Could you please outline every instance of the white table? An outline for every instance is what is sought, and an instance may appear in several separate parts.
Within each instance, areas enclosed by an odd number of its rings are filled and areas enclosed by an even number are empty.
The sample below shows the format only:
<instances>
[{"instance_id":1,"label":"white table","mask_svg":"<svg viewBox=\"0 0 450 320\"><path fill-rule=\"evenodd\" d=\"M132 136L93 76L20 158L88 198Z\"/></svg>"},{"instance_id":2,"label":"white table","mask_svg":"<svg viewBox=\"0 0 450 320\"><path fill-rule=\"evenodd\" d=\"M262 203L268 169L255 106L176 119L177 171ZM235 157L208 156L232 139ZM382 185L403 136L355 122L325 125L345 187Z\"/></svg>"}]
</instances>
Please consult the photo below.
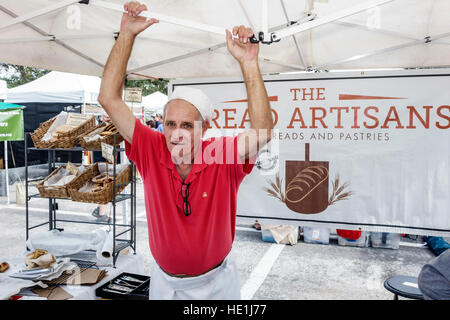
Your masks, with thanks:
<instances>
[{"instance_id":1,"label":"white table","mask_svg":"<svg viewBox=\"0 0 450 320\"><path fill-rule=\"evenodd\" d=\"M130 253L129 255L119 255L116 262L116 267L98 267L101 269L105 269L108 273L104 279L98 283L90 286L70 285L61 285L62 288L72 295L74 300L91 300L100 299L95 294L95 290L102 285L122 273L125 272L144 275L144 260L142 255ZM15 294L20 294L19 292L21 288L34 286L37 284L31 281L11 278L7 275L16 272L24 266L23 257L16 257L8 259L2 259L0 256L0 261L8 261L10 265L10 269L0 275L0 299L4 299ZM34 297L26 297L26 299L31 299Z\"/></svg>"}]
</instances>

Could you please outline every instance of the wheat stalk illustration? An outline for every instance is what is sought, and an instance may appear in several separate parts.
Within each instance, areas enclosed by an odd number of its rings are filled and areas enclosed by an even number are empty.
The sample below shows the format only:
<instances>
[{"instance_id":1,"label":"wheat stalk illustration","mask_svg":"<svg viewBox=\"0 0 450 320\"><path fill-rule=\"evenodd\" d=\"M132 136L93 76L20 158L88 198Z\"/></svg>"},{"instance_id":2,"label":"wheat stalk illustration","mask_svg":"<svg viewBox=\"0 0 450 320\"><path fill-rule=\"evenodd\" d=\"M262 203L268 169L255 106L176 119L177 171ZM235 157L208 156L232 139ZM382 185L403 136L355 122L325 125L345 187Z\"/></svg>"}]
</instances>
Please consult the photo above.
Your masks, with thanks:
<instances>
[{"instance_id":1,"label":"wheat stalk illustration","mask_svg":"<svg viewBox=\"0 0 450 320\"><path fill-rule=\"evenodd\" d=\"M335 179L332 183L333 191L329 199L328 206L330 206L341 200L347 200L350 196L354 194L354 192L353 191L349 191L343 192L349 185L349 183L347 182L340 186L339 184L340 182L340 178L338 173L336 173Z\"/></svg>"},{"instance_id":2,"label":"wheat stalk illustration","mask_svg":"<svg viewBox=\"0 0 450 320\"><path fill-rule=\"evenodd\" d=\"M278 172L275 178L275 182L268 180L267 181L270 187L271 188L263 187L263 189L268 195L273 197L279 200L284 203L285 203L286 200L285 195L282 190L282 179L280 179Z\"/></svg>"}]
</instances>

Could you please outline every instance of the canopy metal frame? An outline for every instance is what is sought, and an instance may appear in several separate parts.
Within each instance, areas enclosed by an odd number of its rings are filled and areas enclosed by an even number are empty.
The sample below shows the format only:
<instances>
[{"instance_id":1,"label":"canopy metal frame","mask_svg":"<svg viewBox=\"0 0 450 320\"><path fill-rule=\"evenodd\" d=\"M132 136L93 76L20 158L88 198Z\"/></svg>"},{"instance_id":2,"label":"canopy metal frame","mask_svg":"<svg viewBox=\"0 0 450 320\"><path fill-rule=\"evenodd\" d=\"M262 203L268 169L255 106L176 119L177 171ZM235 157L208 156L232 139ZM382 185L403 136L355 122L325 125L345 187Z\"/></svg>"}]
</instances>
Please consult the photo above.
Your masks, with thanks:
<instances>
[{"instance_id":1,"label":"canopy metal frame","mask_svg":"<svg viewBox=\"0 0 450 320\"><path fill-rule=\"evenodd\" d=\"M269 34L268 21L269 16L268 9L268 0L261 0L261 23L264 43L267 43L272 37L275 41L318 26L353 15L360 12L396 0L371 0L339 11L322 18L297 26L292 27L288 27L275 33ZM111 10L123 13L124 9L123 6L101 0L62 0L62 1L23 15L17 16L12 20L0 25L0 30L13 25L24 22L29 20L72 5L75 3L81 3ZM217 34L224 35L226 28L209 25L189 20L177 18L154 12L143 11L140 15L147 18L155 18L163 22Z\"/></svg>"},{"instance_id":2,"label":"canopy metal frame","mask_svg":"<svg viewBox=\"0 0 450 320\"><path fill-rule=\"evenodd\" d=\"M79 3L79 0L64 0L48 6L29 13L24 14L20 16L17 16L11 20L5 23L0 25L0 30L11 26L20 23L24 22L29 20L49 13L69 6L75 3Z\"/></svg>"},{"instance_id":3,"label":"canopy metal frame","mask_svg":"<svg viewBox=\"0 0 450 320\"><path fill-rule=\"evenodd\" d=\"M78 56L88 61L89 61L102 68L104 68L103 64L84 54L78 50L70 46L59 40L53 38L49 40L63 47ZM24 20L23 21L23 17L20 22L31 29L35 31L44 37L55 37L50 35L44 31L28 21ZM0 5L0 10L14 18L18 18L19 16L13 12L6 8ZM44 11L43 9L40 15L44 15L46 13L42 13ZM33 15L34 18L38 16ZM66 3L66 8L68 5ZM49 12L51 11L47 11L47 13ZM17 21L19 20L14 20Z\"/></svg>"},{"instance_id":4,"label":"canopy metal frame","mask_svg":"<svg viewBox=\"0 0 450 320\"><path fill-rule=\"evenodd\" d=\"M351 7L345 8L327 16L317 18L315 14L312 14L312 10L305 10L303 18L297 21L290 21L283 0L279 0L286 20L286 26L269 29L269 23L268 0L261 0L261 29L256 40L265 44L270 44L285 38L291 38L295 46L299 59L299 65L292 65L264 57L260 57L261 61L275 64L289 68L296 71L327 68L333 65L353 61L371 56L388 52L423 43L433 42L448 45L450 42L437 40L449 36L449 34L445 34L418 39L411 36L393 31L384 30L375 28L371 29L366 26L339 21L339 20L372 8L386 4L396 0L370 0ZM315 66L310 66L306 63L296 36L296 34L331 23L352 27L366 29L375 32L388 34L411 40L406 43L365 53ZM28 21L29 20L67 7L76 3L94 6L119 12L124 12L123 6L101 0L63 0L56 3L19 16L1 5L0 10L13 17L13 19L0 25L0 31L8 27L21 23L38 32L42 36L37 38L32 37L9 39L0 39L0 43L6 43L38 41L52 41L81 57L104 69L104 64L98 61L63 42L64 40L81 39L88 39L104 37L117 37L117 32L82 35L51 35ZM148 18L155 18L163 22L197 30L203 31L223 36L227 28L209 25L153 12L144 11L141 16ZM135 74L148 68L155 67L208 52L215 51L226 46L225 42L203 48L197 49L191 52L128 70L126 74ZM249 17L248 12L241 0L236 0L251 27L253 24ZM152 39L154 41L160 41L171 42L162 39ZM143 36L142 39L150 39Z\"/></svg>"},{"instance_id":5,"label":"canopy metal frame","mask_svg":"<svg viewBox=\"0 0 450 320\"><path fill-rule=\"evenodd\" d=\"M347 58L338 60L324 64L313 67L316 69L328 69L330 66L354 61L372 56L394 51L412 46L434 42L441 43L436 40L450 36L450 31L433 37L428 36L423 39L416 39L412 41L398 45L393 46L386 48L376 50L364 54L360 54ZM447 44L446 42L441 44Z\"/></svg>"}]
</instances>

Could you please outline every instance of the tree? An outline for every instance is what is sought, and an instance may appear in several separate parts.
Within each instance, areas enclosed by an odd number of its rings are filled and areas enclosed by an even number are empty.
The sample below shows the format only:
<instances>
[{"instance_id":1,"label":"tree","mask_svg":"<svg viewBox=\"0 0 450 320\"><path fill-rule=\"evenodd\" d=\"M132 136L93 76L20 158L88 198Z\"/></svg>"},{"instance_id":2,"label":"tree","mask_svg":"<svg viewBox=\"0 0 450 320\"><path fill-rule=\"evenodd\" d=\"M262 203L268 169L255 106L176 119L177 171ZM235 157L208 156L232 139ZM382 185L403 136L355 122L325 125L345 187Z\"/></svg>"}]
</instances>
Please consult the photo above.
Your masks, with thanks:
<instances>
[{"instance_id":1,"label":"tree","mask_svg":"<svg viewBox=\"0 0 450 320\"><path fill-rule=\"evenodd\" d=\"M167 95L168 81L166 80L160 79L156 79L158 80L127 80L126 83L126 87L130 87L135 88L137 87L142 88L142 96L146 96L155 92L158 91Z\"/></svg>"},{"instance_id":2,"label":"tree","mask_svg":"<svg viewBox=\"0 0 450 320\"><path fill-rule=\"evenodd\" d=\"M27 66L13 65L4 63L0 63L0 73L2 76L0 79L5 80L7 83L8 88L12 88L27 83L36 79L50 72L50 70L28 67Z\"/></svg>"},{"instance_id":3,"label":"tree","mask_svg":"<svg viewBox=\"0 0 450 320\"><path fill-rule=\"evenodd\" d=\"M29 67L17 65L13 65L4 63L0 63L0 79L5 80L9 89L29 82L34 80L50 72L50 70ZM167 95L168 80L156 79L154 80L126 80L126 87L139 87L143 89L143 96L146 96L157 91L159 91Z\"/></svg>"}]
</instances>

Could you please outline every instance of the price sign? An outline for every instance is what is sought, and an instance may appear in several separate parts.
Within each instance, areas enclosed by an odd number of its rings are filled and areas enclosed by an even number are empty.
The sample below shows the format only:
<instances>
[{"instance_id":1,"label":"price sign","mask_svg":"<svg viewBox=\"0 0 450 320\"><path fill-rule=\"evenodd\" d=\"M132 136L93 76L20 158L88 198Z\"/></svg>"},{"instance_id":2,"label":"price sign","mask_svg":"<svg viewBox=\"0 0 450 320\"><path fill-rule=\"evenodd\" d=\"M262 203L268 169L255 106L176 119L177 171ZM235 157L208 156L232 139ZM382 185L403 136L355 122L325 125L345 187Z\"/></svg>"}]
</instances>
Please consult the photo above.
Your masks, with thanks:
<instances>
[{"instance_id":1,"label":"price sign","mask_svg":"<svg viewBox=\"0 0 450 320\"><path fill-rule=\"evenodd\" d=\"M141 102L142 100L142 88L125 88L124 95L124 100L128 102Z\"/></svg>"},{"instance_id":2,"label":"price sign","mask_svg":"<svg viewBox=\"0 0 450 320\"><path fill-rule=\"evenodd\" d=\"M111 145L110 145L103 142L101 144L102 151L102 155L109 163L113 163L114 161L114 147Z\"/></svg>"}]
</instances>

